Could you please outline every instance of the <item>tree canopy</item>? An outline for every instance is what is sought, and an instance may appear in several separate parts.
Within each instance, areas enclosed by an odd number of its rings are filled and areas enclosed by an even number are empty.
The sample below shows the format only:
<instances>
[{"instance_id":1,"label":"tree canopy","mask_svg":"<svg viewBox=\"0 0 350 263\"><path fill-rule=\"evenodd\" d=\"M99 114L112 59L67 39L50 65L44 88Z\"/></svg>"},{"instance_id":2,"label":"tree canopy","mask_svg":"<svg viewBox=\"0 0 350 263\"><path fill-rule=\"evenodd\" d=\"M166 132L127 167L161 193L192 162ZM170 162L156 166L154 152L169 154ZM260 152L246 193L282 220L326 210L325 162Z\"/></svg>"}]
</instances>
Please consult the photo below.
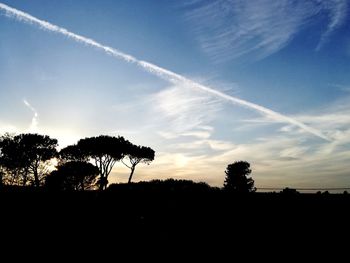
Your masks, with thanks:
<instances>
[{"instance_id":1,"label":"tree canopy","mask_svg":"<svg viewBox=\"0 0 350 263\"><path fill-rule=\"evenodd\" d=\"M106 189L108 182L108 177L117 161L123 161L124 164L132 170L129 176L130 183L137 164L142 163L148 164L154 160L155 152L150 147L140 146L136 146L121 136L115 137L113 136L103 135L81 139L76 144L67 146L58 153L56 149L58 145L56 139L53 139L46 135L32 134L21 134L17 136L6 134L0 137L0 183L12 185L20 185L24 186L29 185L40 186L45 176L50 175L45 184L60 186L59 189L66 189L83 190L91 187L97 185L100 190ZM56 169L50 174L49 162L52 158L56 158L58 162ZM95 174L96 168L99 173Z\"/></svg>"},{"instance_id":2,"label":"tree canopy","mask_svg":"<svg viewBox=\"0 0 350 263\"><path fill-rule=\"evenodd\" d=\"M95 188L96 183L96 179L99 173L99 169L97 167L90 163L78 161L70 161L72 162L67 162L60 165L46 178L46 185L49 189L58 190L73 190L82 191Z\"/></svg>"},{"instance_id":3,"label":"tree canopy","mask_svg":"<svg viewBox=\"0 0 350 263\"><path fill-rule=\"evenodd\" d=\"M16 182L19 184L25 185L30 182L37 187L39 187L41 183L43 175L47 172L47 161L57 156L56 148L58 143L56 139L53 139L46 135L32 134L19 134L21 135L13 136L7 135L3 137L0 144L1 152L0 163L2 167L8 171L6 172L12 176L10 176L12 183Z\"/></svg>"},{"instance_id":4,"label":"tree canopy","mask_svg":"<svg viewBox=\"0 0 350 263\"><path fill-rule=\"evenodd\" d=\"M130 143L121 136L116 137L104 135L101 135L97 137L92 137L86 138L79 140L77 145L81 150L87 156L92 159L92 160L98 168L100 176L98 180L99 184L99 189L102 190L106 188L108 183L108 176L112 170L115 163L123 158L125 154L127 148Z\"/></svg>"},{"instance_id":5,"label":"tree canopy","mask_svg":"<svg viewBox=\"0 0 350 263\"><path fill-rule=\"evenodd\" d=\"M136 167L139 163L143 163L148 164L154 160L155 155L155 151L149 147L141 146L131 144L126 148L125 159L130 163L128 164L122 159L123 164L128 167L131 171L129 176L128 183L131 183L132 177L136 168Z\"/></svg>"},{"instance_id":6,"label":"tree canopy","mask_svg":"<svg viewBox=\"0 0 350 263\"><path fill-rule=\"evenodd\" d=\"M84 152L84 150L80 147L78 145L74 144L75 145L70 145L60 150L59 155L59 162L62 163L74 161L77 162L84 162L88 161L89 158L88 153Z\"/></svg>"}]
</instances>

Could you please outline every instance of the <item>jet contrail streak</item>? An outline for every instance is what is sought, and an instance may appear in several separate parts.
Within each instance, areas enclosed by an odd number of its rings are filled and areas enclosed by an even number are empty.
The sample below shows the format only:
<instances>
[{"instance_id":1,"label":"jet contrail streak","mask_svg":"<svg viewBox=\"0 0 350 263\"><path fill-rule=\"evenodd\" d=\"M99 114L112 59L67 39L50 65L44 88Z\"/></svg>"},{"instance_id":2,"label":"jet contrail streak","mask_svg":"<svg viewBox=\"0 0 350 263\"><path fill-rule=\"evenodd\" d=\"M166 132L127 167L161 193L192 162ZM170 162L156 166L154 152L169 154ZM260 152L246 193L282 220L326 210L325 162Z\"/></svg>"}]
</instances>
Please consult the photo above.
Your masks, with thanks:
<instances>
[{"instance_id":1,"label":"jet contrail streak","mask_svg":"<svg viewBox=\"0 0 350 263\"><path fill-rule=\"evenodd\" d=\"M307 132L323 139L330 141L330 139L322 133L322 132L292 118L254 103L231 96L212 88L193 81L183 76L148 62L143 61L110 47L101 44L92 39L71 32L66 29L39 19L29 14L16 9L2 3L0 3L0 10L3 10L7 16L15 18L15 19L39 26L40 28L61 34L78 42L94 47L103 51L106 53L115 57L137 65L152 74L159 76L159 77L177 85L183 85L190 88L203 91L214 96L230 102L256 111L274 121L282 123L288 123L298 127Z\"/></svg>"},{"instance_id":2,"label":"jet contrail streak","mask_svg":"<svg viewBox=\"0 0 350 263\"><path fill-rule=\"evenodd\" d=\"M31 124L28 130L32 132L37 131L39 121L38 123L38 117L39 117L37 112L35 108L25 99L23 99L23 102L33 113L34 114L32 119Z\"/></svg>"}]
</instances>

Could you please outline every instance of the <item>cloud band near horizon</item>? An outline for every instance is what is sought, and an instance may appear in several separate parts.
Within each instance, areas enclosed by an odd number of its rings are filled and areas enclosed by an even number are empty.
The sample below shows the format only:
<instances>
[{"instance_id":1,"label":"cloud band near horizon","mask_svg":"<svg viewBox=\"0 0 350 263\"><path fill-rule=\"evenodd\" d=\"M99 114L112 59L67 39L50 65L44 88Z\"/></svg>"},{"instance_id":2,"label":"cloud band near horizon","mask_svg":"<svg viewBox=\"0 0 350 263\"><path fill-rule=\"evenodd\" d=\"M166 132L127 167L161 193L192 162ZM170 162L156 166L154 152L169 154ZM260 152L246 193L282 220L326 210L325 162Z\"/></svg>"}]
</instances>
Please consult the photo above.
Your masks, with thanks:
<instances>
[{"instance_id":1,"label":"cloud band near horizon","mask_svg":"<svg viewBox=\"0 0 350 263\"><path fill-rule=\"evenodd\" d=\"M108 46L103 45L90 38L85 37L71 32L66 29L37 18L29 14L11 7L0 2L0 10L3 10L8 17L14 18L17 20L36 25L43 29L58 33L74 40L99 49L112 56L130 63L135 64L148 72L161 78L171 83L206 92L208 94L232 103L255 111L276 122L283 123L288 123L298 127L306 132L328 141L332 140L329 138L320 131L309 126L297 120L257 104L235 97L226 94L208 86L200 84L172 71L166 69L145 61L140 60L130 55Z\"/></svg>"}]
</instances>

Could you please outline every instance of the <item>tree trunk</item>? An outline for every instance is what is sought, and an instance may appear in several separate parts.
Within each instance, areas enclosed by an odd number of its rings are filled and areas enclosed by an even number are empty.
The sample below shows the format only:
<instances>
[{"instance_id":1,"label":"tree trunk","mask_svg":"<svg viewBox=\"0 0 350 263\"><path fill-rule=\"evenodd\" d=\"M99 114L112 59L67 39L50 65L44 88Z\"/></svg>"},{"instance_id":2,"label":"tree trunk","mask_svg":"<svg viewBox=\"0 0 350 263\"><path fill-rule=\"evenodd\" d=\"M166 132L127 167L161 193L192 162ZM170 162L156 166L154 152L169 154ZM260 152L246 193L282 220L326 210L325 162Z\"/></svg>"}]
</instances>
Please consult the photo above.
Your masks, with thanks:
<instances>
[{"instance_id":1,"label":"tree trunk","mask_svg":"<svg viewBox=\"0 0 350 263\"><path fill-rule=\"evenodd\" d=\"M100 178L99 183L99 191L103 191L104 178L104 174L102 166L102 163L100 162L95 164L97 165L95 166L99 167L99 174Z\"/></svg>"},{"instance_id":2,"label":"tree trunk","mask_svg":"<svg viewBox=\"0 0 350 263\"><path fill-rule=\"evenodd\" d=\"M26 173L23 177L23 179L22 186L26 186L27 182L27 176Z\"/></svg>"},{"instance_id":3,"label":"tree trunk","mask_svg":"<svg viewBox=\"0 0 350 263\"><path fill-rule=\"evenodd\" d=\"M101 174L100 178L99 187L99 191L103 191L104 189L104 178Z\"/></svg>"},{"instance_id":4,"label":"tree trunk","mask_svg":"<svg viewBox=\"0 0 350 263\"><path fill-rule=\"evenodd\" d=\"M85 189L84 185L84 181L82 180L80 183L81 189L80 190L84 191Z\"/></svg>"},{"instance_id":5,"label":"tree trunk","mask_svg":"<svg viewBox=\"0 0 350 263\"><path fill-rule=\"evenodd\" d=\"M35 168L34 173L35 186L38 187L40 186L40 182L38 176L38 172Z\"/></svg>"},{"instance_id":6,"label":"tree trunk","mask_svg":"<svg viewBox=\"0 0 350 263\"><path fill-rule=\"evenodd\" d=\"M104 177L103 186L103 190L106 190L107 189L108 181L108 174Z\"/></svg>"},{"instance_id":7,"label":"tree trunk","mask_svg":"<svg viewBox=\"0 0 350 263\"><path fill-rule=\"evenodd\" d=\"M134 175L135 167L136 166L132 166L130 175L128 180L128 184L130 184L132 179L133 173Z\"/></svg>"},{"instance_id":8,"label":"tree trunk","mask_svg":"<svg viewBox=\"0 0 350 263\"><path fill-rule=\"evenodd\" d=\"M26 186L28 177L28 173L27 169L26 169L23 176L23 181L22 186Z\"/></svg>"}]
</instances>

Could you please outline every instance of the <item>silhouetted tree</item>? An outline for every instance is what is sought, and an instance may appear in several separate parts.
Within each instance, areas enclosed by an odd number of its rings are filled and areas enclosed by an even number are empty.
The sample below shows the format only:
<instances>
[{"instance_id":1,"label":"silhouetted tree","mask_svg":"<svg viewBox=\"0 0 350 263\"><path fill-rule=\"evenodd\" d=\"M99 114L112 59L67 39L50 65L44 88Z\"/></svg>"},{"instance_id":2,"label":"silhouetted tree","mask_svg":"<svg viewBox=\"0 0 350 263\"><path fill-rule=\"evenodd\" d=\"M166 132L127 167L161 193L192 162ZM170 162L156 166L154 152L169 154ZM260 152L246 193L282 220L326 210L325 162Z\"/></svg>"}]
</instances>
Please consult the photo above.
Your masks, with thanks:
<instances>
[{"instance_id":1,"label":"silhouetted tree","mask_svg":"<svg viewBox=\"0 0 350 263\"><path fill-rule=\"evenodd\" d=\"M25 185L26 183L27 172L23 171L22 167L23 167L22 163L26 161L23 157L24 157L22 153L19 148L19 145L14 142L14 135L6 134L0 137L0 165L3 176L3 183L10 185L18 185L20 184Z\"/></svg>"},{"instance_id":2,"label":"silhouetted tree","mask_svg":"<svg viewBox=\"0 0 350 263\"><path fill-rule=\"evenodd\" d=\"M3 180L5 173L1 167L0 165L0 187L4 186L3 185Z\"/></svg>"},{"instance_id":3,"label":"silhouetted tree","mask_svg":"<svg viewBox=\"0 0 350 263\"><path fill-rule=\"evenodd\" d=\"M102 190L106 188L108 183L108 177L115 163L123 158L127 147L131 143L120 136L116 137L101 135L96 137L85 138L78 141L78 147L93 160L95 164L99 170L99 180L98 178L99 189Z\"/></svg>"},{"instance_id":4,"label":"silhouetted tree","mask_svg":"<svg viewBox=\"0 0 350 263\"><path fill-rule=\"evenodd\" d=\"M73 190L82 191L94 188L96 184L96 179L99 173L99 169L97 167L90 163L78 161L74 161L68 162L62 164L57 167L57 170L53 171L46 179L46 185L49 189L56 190Z\"/></svg>"},{"instance_id":5,"label":"silhouetted tree","mask_svg":"<svg viewBox=\"0 0 350 263\"><path fill-rule=\"evenodd\" d=\"M0 136L0 186L4 185L3 184L4 169L1 163L2 155L2 145L1 147L2 143L2 139Z\"/></svg>"},{"instance_id":6,"label":"silhouetted tree","mask_svg":"<svg viewBox=\"0 0 350 263\"><path fill-rule=\"evenodd\" d=\"M149 147L141 146L134 145L130 143L125 154L124 159L127 159L130 164L126 164L123 159L121 160L123 164L131 170L130 175L127 183L131 183L132 177L134 173L136 166L137 165L141 162L146 164L150 164L154 159L155 155L155 151Z\"/></svg>"},{"instance_id":7,"label":"silhouetted tree","mask_svg":"<svg viewBox=\"0 0 350 263\"><path fill-rule=\"evenodd\" d=\"M248 162L244 161L238 161L228 165L225 172L226 175L224 183L224 189L233 192L240 193L244 193L253 192L257 190L254 186L254 181L252 178L248 178L251 172L250 165Z\"/></svg>"},{"instance_id":8,"label":"silhouetted tree","mask_svg":"<svg viewBox=\"0 0 350 263\"><path fill-rule=\"evenodd\" d=\"M33 175L33 182L36 187L39 187L41 179L47 171L47 161L56 156L57 152L56 148L57 146L57 140L45 135L33 134L21 134L13 137L9 136L2 139L0 147L1 149L1 157L0 164L13 175L11 183L12 185L16 180L19 181L18 177L21 176L22 185L26 185L30 178L28 176Z\"/></svg>"}]
</instances>

